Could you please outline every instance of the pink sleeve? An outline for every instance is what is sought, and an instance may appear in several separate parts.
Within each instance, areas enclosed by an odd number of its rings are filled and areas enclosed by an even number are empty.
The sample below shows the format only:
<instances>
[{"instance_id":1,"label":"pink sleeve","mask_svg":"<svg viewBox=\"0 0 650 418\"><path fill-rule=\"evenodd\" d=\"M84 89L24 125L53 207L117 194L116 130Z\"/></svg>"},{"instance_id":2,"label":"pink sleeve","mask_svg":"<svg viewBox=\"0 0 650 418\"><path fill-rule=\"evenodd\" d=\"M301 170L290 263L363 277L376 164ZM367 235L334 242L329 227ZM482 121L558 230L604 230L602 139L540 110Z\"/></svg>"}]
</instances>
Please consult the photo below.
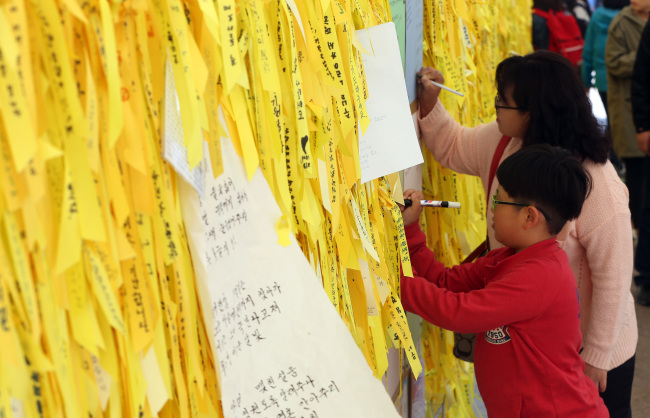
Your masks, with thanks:
<instances>
[{"instance_id":1,"label":"pink sleeve","mask_svg":"<svg viewBox=\"0 0 650 418\"><path fill-rule=\"evenodd\" d=\"M630 290L633 273L633 244L627 190L609 164L600 166L588 161L585 165L589 168L595 183L591 194L586 200L579 218L576 222L576 233L580 244L584 249L588 268L584 268L575 275L584 281L589 273L592 288L590 300L581 300L587 311L588 324L583 336L584 349L582 355L586 362L601 369L609 369L621 333L632 319L628 315L634 315L633 308L630 308L631 300ZM578 251L574 251L571 255L576 258Z\"/></svg>"},{"instance_id":2,"label":"pink sleeve","mask_svg":"<svg viewBox=\"0 0 650 418\"><path fill-rule=\"evenodd\" d=\"M454 120L442 104L438 102L431 112L423 119L418 119L423 142L439 163L443 166L460 173L480 176L486 188L491 161L497 146L502 136L496 122L482 125L472 128L464 127Z\"/></svg>"}]
</instances>

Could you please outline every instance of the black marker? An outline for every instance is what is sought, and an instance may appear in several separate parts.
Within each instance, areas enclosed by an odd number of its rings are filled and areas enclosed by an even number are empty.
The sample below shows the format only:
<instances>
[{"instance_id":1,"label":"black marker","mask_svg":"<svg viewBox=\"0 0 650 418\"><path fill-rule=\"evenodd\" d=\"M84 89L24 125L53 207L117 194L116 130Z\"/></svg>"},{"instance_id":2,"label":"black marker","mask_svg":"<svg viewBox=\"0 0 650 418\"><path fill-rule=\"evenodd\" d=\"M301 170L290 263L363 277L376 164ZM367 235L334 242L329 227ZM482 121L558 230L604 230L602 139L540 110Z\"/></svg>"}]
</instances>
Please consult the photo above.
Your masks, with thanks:
<instances>
[{"instance_id":1,"label":"black marker","mask_svg":"<svg viewBox=\"0 0 650 418\"><path fill-rule=\"evenodd\" d=\"M461 208L461 204L458 202L447 201L427 200L419 200L422 206L432 207L455 208ZM408 207L412 205L412 199L404 199L404 207Z\"/></svg>"}]
</instances>

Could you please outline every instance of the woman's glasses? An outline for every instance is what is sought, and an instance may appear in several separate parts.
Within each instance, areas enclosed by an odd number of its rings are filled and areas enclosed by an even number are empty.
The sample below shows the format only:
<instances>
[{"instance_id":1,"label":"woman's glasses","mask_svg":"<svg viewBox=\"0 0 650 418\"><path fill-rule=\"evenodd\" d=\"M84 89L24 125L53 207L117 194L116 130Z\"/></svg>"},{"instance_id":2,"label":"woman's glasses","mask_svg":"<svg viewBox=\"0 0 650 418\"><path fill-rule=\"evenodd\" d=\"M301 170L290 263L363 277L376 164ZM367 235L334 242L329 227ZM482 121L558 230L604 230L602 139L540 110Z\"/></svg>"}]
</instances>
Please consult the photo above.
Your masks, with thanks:
<instances>
[{"instance_id":1,"label":"woman's glasses","mask_svg":"<svg viewBox=\"0 0 650 418\"><path fill-rule=\"evenodd\" d=\"M496 95L495 98L494 106L496 110L503 109L521 110L523 110L517 107L512 107L500 105L501 101L499 95Z\"/></svg>"},{"instance_id":2,"label":"woman's glasses","mask_svg":"<svg viewBox=\"0 0 650 418\"><path fill-rule=\"evenodd\" d=\"M497 205L499 204L503 204L515 206L519 206L523 207L532 206L539 210L546 219L548 223L549 221L550 223L551 219L543 210L536 206L531 205L527 203L508 202L499 200L496 199L497 194L495 193L492 197L492 210L496 210Z\"/></svg>"}]
</instances>

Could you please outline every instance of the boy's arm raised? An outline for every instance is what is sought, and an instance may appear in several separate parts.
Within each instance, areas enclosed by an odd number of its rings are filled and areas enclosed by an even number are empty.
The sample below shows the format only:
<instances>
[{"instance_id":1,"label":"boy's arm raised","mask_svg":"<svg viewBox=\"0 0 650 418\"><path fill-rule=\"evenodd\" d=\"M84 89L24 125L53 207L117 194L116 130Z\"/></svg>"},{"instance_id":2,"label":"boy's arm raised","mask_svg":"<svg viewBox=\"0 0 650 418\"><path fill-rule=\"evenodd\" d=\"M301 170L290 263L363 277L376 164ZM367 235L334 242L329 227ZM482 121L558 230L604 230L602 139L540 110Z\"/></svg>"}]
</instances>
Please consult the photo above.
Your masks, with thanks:
<instances>
[{"instance_id":1,"label":"boy's arm raised","mask_svg":"<svg viewBox=\"0 0 650 418\"><path fill-rule=\"evenodd\" d=\"M511 272L502 280L488 284L485 288L469 292L453 292L439 287L421 277L403 277L401 286L403 307L408 311L415 313L439 327L458 332L481 332L535 317L547 309L555 291L546 287L545 283L546 279L540 279L542 275L528 272Z\"/></svg>"},{"instance_id":2,"label":"boy's arm raised","mask_svg":"<svg viewBox=\"0 0 650 418\"><path fill-rule=\"evenodd\" d=\"M426 245L426 237L419 227L418 223L414 223L405 227L406 236L409 248L411 263L414 270L414 274L419 276L423 279L434 284L439 287L447 289L453 292L466 292L482 288L484 285L481 263L468 264L464 265L456 266L450 269L445 267L442 263L436 260L433 252Z\"/></svg>"}]
</instances>

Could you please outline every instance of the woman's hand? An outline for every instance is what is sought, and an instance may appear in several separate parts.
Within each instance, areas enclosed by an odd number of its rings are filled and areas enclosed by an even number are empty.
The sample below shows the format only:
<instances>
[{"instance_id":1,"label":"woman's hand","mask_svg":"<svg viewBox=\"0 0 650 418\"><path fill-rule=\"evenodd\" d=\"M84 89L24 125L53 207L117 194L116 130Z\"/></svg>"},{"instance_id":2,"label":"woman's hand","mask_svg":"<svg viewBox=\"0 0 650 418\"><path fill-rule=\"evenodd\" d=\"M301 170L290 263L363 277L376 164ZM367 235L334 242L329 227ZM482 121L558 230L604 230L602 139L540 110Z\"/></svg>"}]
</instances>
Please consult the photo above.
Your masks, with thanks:
<instances>
[{"instance_id":1,"label":"woman's hand","mask_svg":"<svg viewBox=\"0 0 650 418\"><path fill-rule=\"evenodd\" d=\"M420 118L425 118L435 106L438 100L441 89L427 80L431 80L444 85L444 77L441 72L431 67L423 67L418 73L417 82L417 92L419 101L420 113Z\"/></svg>"},{"instance_id":2,"label":"woman's hand","mask_svg":"<svg viewBox=\"0 0 650 418\"><path fill-rule=\"evenodd\" d=\"M650 157L650 151L649 147L650 143L650 131L643 131L645 132L640 132L636 134L638 148L647 155L649 155Z\"/></svg>"},{"instance_id":3,"label":"woman's hand","mask_svg":"<svg viewBox=\"0 0 650 418\"><path fill-rule=\"evenodd\" d=\"M424 199L424 194L420 191L416 191L412 189L409 189L404 192L404 199L410 199L412 202L411 206L407 207L399 205L402 213L404 224L406 226L419 221L419 218L422 211L422 207L420 203L420 199Z\"/></svg>"},{"instance_id":4,"label":"woman's hand","mask_svg":"<svg viewBox=\"0 0 650 418\"><path fill-rule=\"evenodd\" d=\"M585 375L594 381L600 393L601 392L605 392L607 385L607 370L597 368L586 363L585 364Z\"/></svg>"}]
</instances>

